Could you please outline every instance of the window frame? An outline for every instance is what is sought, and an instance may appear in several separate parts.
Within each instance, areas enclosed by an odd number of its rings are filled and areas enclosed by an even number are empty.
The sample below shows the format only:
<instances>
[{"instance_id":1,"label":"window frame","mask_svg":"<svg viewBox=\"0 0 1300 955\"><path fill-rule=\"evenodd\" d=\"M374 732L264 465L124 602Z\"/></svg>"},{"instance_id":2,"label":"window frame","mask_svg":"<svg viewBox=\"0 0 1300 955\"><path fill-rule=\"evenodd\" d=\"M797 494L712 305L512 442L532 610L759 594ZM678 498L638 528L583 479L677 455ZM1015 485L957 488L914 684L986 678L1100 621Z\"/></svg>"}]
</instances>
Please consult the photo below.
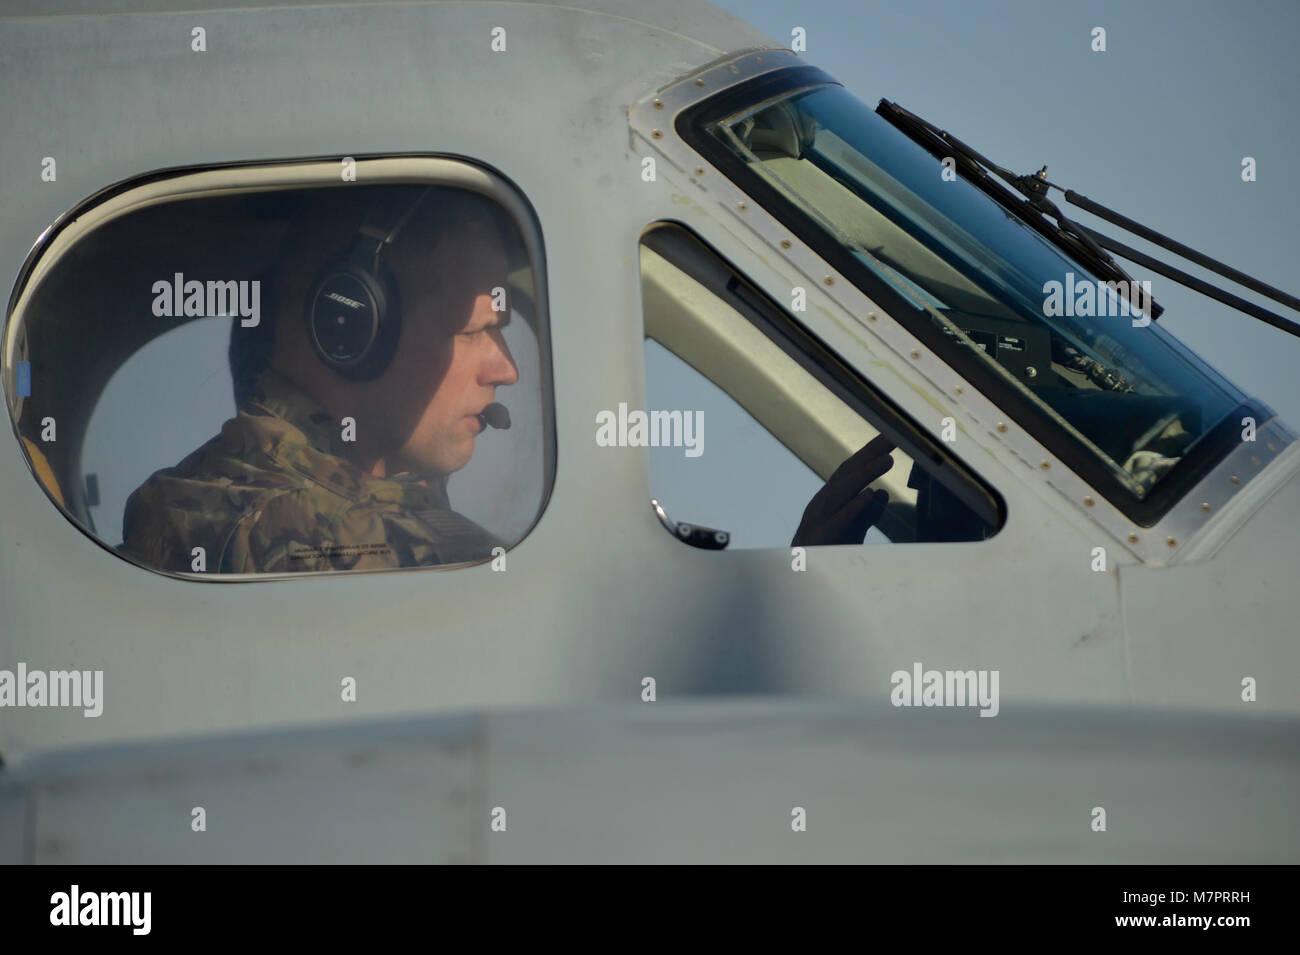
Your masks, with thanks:
<instances>
[{"instance_id":1,"label":"window frame","mask_svg":"<svg viewBox=\"0 0 1300 955\"><path fill-rule=\"evenodd\" d=\"M1220 467L1240 444L1240 420L1247 415L1262 423L1274 418L1276 413L1255 398L1238 406L1198 441L1196 447L1160 480L1146 497L1138 500L1113 476L1080 439L1054 425L1048 414L980 362L928 321L927 314L878 277L821 229L815 221L751 170L705 127L745 109L754 109L798 91L825 85L844 86L815 66L789 66L747 78L678 112L673 124L678 136L723 175L765 208L805 245L889 313L948 366L968 380L1135 525L1149 529L1160 523L1208 475Z\"/></svg>"},{"instance_id":2,"label":"window frame","mask_svg":"<svg viewBox=\"0 0 1300 955\"><path fill-rule=\"evenodd\" d=\"M513 549L532 533L550 505L557 468L557 430L545 247L539 217L519 186L496 169L466 157L436 153L356 154L354 180L341 180L339 157L258 160L166 168L131 177L97 191L64 213L41 233L24 261L10 295L0 342L0 383L15 444L34 481L66 520L103 550L128 563L167 578L208 583L234 583L386 573L449 570L481 565L484 561L355 570L283 571L231 574L171 571L142 563L96 534L80 487L62 487L64 502L46 483L26 447L18 422L19 403L32 399L17 395L16 355L28 321L27 311L38 288L65 255L103 226L148 207L187 200L265 192L392 185L433 186L469 190L495 203L516 227L530 268L541 400L543 479L538 511L524 533L506 549ZM87 432L83 424L66 470L78 473ZM123 358L120 367L157 335Z\"/></svg>"},{"instance_id":3,"label":"window frame","mask_svg":"<svg viewBox=\"0 0 1300 955\"><path fill-rule=\"evenodd\" d=\"M992 530L982 541L940 541L934 543L981 543L995 538L1007 523L1006 499L989 482L931 434L827 344L765 292L762 287L687 224L676 219L659 219L647 226L638 238L638 250L648 247L739 314L841 402L886 437L936 481L984 520ZM736 397L711 378L707 379L735 401ZM812 464L795 454L797 460L816 471ZM892 544L917 543L890 538ZM643 330L643 339L652 337Z\"/></svg>"}]
</instances>

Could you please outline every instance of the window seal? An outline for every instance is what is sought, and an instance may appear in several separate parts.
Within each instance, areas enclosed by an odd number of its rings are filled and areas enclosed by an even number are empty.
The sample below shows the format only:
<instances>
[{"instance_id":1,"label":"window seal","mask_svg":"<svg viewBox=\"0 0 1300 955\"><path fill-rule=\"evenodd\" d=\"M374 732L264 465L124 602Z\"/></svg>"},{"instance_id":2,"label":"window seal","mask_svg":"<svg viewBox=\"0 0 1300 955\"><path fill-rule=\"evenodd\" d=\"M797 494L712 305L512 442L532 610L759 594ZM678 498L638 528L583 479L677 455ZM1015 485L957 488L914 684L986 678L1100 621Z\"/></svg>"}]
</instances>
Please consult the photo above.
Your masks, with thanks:
<instances>
[{"instance_id":1,"label":"window seal","mask_svg":"<svg viewBox=\"0 0 1300 955\"><path fill-rule=\"evenodd\" d=\"M33 480L63 517L99 547L123 561L165 578L200 583L237 583L387 573L453 570L487 563L482 561L371 569L227 574L171 571L143 563L99 536L74 510L74 502L60 503L39 475L23 443L17 416L18 398L15 368L18 346L32 298L49 272L74 248L108 223L151 206L213 196L341 187L338 156L246 160L163 168L127 178L98 190L56 218L37 238L17 274L0 331L0 389L14 442ZM365 169L364 185L428 185L465 189L496 203L515 225L531 268L539 361L539 389L543 399L542 488L537 514L513 547L533 533L549 506L557 471L557 432L546 259L542 224L532 204L514 181L486 163L458 154L423 152L354 154L357 170ZM84 433L70 461L70 471L79 472Z\"/></svg>"},{"instance_id":2,"label":"window seal","mask_svg":"<svg viewBox=\"0 0 1300 955\"><path fill-rule=\"evenodd\" d=\"M1253 398L1239 405L1205 434L1155 486L1147 497L1138 500L1079 440L1052 423L1048 415L969 354L930 322L925 313L868 269L821 228L809 215L754 173L721 142L707 132L707 127L734 114L815 86L844 85L814 66L789 66L741 82L680 111L673 125L680 138L768 211L816 255L855 284L952 369L960 374L1137 526L1149 528L1160 522L1204 477L1225 461L1239 443L1240 419L1251 416L1260 425L1275 418L1277 414L1265 404Z\"/></svg>"}]
</instances>

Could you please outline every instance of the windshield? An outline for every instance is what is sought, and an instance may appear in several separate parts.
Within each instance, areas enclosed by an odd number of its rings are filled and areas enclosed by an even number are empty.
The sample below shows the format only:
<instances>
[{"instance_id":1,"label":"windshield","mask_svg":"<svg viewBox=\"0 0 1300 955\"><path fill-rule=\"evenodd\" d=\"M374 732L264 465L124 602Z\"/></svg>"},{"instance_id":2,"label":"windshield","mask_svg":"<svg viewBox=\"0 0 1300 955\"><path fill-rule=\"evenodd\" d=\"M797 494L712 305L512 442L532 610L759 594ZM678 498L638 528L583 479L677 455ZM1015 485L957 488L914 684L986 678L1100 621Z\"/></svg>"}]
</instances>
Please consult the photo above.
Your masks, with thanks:
<instances>
[{"instance_id":1,"label":"windshield","mask_svg":"<svg viewBox=\"0 0 1300 955\"><path fill-rule=\"evenodd\" d=\"M855 261L922 311L939 331L962 346L963 363L982 362L1084 447L1133 496L1142 500L1204 436L1245 401L1245 396L1150 319L1151 283L1103 283L1034 230L943 164L838 85L807 88L733 114L706 127L707 133L850 253Z\"/></svg>"}]
</instances>

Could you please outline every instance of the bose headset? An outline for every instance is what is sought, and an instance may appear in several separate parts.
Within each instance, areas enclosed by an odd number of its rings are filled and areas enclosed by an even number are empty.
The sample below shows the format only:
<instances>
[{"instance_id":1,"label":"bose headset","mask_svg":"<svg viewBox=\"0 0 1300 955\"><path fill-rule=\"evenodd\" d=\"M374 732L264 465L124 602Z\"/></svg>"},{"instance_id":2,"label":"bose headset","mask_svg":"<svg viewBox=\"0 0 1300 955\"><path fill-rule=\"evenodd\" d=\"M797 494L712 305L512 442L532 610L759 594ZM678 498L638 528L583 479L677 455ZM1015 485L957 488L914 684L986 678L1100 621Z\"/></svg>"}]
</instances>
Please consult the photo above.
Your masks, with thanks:
<instances>
[{"instance_id":1,"label":"bose headset","mask_svg":"<svg viewBox=\"0 0 1300 955\"><path fill-rule=\"evenodd\" d=\"M325 267L319 274L308 297L305 318L311 343L319 360L339 374L352 380L368 380L379 376L386 369L395 353L401 330L401 313L396 280L382 262L382 254L433 188L428 186L386 232L375 220L381 216L367 214L349 255ZM510 429L511 422L507 407L493 401L478 416L483 428Z\"/></svg>"},{"instance_id":2,"label":"bose headset","mask_svg":"<svg viewBox=\"0 0 1300 955\"><path fill-rule=\"evenodd\" d=\"M428 186L387 231L379 224L373 210L365 218L352 248L347 256L328 265L319 274L308 297L305 317L311 342L317 355L325 365L345 377L356 380L367 380L377 377L386 369L395 352L401 330L401 313L396 281L381 259L385 247L391 244L432 188Z\"/></svg>"}]
</instances>

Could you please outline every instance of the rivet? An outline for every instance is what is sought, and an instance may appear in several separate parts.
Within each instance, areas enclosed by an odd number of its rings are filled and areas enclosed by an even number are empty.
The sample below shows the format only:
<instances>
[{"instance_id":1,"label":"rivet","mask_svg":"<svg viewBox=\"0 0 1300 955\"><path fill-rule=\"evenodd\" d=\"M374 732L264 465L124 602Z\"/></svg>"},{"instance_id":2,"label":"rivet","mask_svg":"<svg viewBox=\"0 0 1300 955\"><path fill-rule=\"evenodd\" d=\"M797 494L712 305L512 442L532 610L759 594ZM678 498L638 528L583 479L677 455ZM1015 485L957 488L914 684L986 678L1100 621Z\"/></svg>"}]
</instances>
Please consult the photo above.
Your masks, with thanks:
<instances>
[{"instance_id":1,"label":"rivet","mask_svg":"<svg viewBox=\"0 0 1300 955\"><path fill-rule=\"evenodd\" d=\"M737 203L738 210L743 212L747 210L747 206L745 202L741 201Z\"/></svg>"},{"instance_id":2,"label":"rivet","mask_svg":"<svg viewBox=\"0 0 1300 955\"><path fill-rule=\"evenodd\" d=\"M1240 483L1239 479L1236 475L1230 476L1230 483L1234 485L1239 485Z\"/></svg>"},{"instance_id":3,"label":"rivet","mask_svg":"<svg viewBox=\"0 0 1300 955\"><path fill-rule=\"evenodd\" d=\"M1205 512L1208 512L1212 509L1208 502L1202 502L1200 506L1201 510Z\"/></svg>"},{"instance_id":4,"label":"rivet","mask_svg":"<svg viewBox=\"0 0 1300 955\"><path fill-rule=\"evenodd\" d=\"M755 58L755 62L760 64L764 61L763 60L761 56L756 56Z\"/></svg>"},{"instance_id":5,"label":"rivet","mask_svg":"<svg viewBox=\"0 0 1300 955\"><path fill-rule=\"evenodd\" d=\"M999 422L996 427L999 433L1006 433L1008 429L1005 423Z\"/></svg>"},{"instance_id":6,"label":"rivet","mask_svg":"<svg viewBox=\"0 0 1300 955\"><path fill-rule=\"evenodd\" d=\"M831 276L825 276L823 281L825 285L830 286L834 285L834 278Z\"/></svg>"},{"instance_id":7,"label":"rivet","mask_svg":"<svg viewBox=\"0 0 1300 955\"><path fill-rule=\"evenodd\" d=\"M701 166L697 166L694 171L696 176L699 177L703 176L705 173L705 169Z\"/></svg>"},{"instance_id":8,"label":"rivet","mask_svg":"<svg viewBox=\"0 0 1300 955\"><path fill-rule=\"evenodd\" d=\"M912 350L910 353L910 357L915 360L921 358L919 350Z\"/></svg>"},{"instance_id":9,"label":"rivet","mask_svg":"<svg viewBox=\"0 0 1300 955\"><path fill-rule=\"evenodd\" d=\"M1131 533L1128 537L1129 543L1133 544L1137 544L1139 539L1138 535Z\"/></svg>"},{"instance_id":10,"label":"rivet","mask_svg":"<svg viewBox=\"0 0 1300 955\"><path fill-rule=\"evenodd\" d=\"M702 87L705 85L703 79L696 79L694 84L698 87Z\"/></svg>"},{"instance_id":11,"label":"rivet","mask_svg":"<svg viewBox=\"0 0 1300 955\"><path fill-rule=\"evenodd\" d=\"M783 239L780 244L783 249L787 249L791 248L791 242L787 239Z\"/></svg>"},{"instance_id":12,"label":"rivet","mask_svg":"<svg viewBox=\"0 0 1300 955\"><path fill-rule=\"evenodd\" d=\"M1085 496L1084 501L1085 506L1090 507L1094 506L1095 502L1091 496Z\"/></svg>"},{"instance_id":13,"label":"rivet","mask_svg":"<svg viewBox=\"0 0 1300 955\"><path fill-rule=\"evenodd\" d=\"M1050 467L1050 463L1046 460L1040 461L1040 468L1043 470L1048 470Z\"/></svg>"},{"instance_id":14,"label":"rivet","mask_svg":"<svg viewBox=\"0 0 1300 955\"><path fill-rule=\"evenodd\" d=\"M962 395L964 392L963 388L959 385L954 387L954 391L956 395Z\"/></svg>"},{"instance_id":15,"label":"rivet","mask_svg":"<svg viewBox=\"0 0 1300 955\"><path fill-rule=\"evenodd\" d=\"M1259 458L1255 456L1251 456L1250 460L1253 465L1257 467L1260 466L1261 462Z\"/></svg>"},{"instance_id":16,"label":"rivet","mask_svg":"<svg viewBox=\"0 0 1300 955\"><path fill-rule=\"evenodd\" d=\"M663 134L661 130L657 129L653 129L651 134L653 139L661 139Z\"/></svg>"},{"instance_id":17,"label":"rivet","mask_svg":"<svg viewBox=\"0 0 1300 955\"><path fill-rule=\"evenodd\" d=\"M873 312L869 312L867 317L869 322L877 322L877 315Z\"/></svg>"},{"instance_id":18,"label":"rivet","mask_svg":"<svg viewBox=\"0 0 1300 955\"><path fill-rule=\"evenodd\" d=\"M1271 452L1275 452L1276 450L1275 446L1271 443L1266 443L1267 449Z\"/></svg>"},{"instance_id":19,"label":"rivet","mask_svg":"<svg viewBox=\"0 0 1300 955\"><path fill-rule=\"evenodd\" d=\"M1176 540L1172 537L1168 537L1166 540L1166 544L1171 548L1176 547Z\"/></svg>"},{"instance_id":20,"label":"rivet","mask_svg":"<svg viewBox=\"0 0 1300 955\"><path fill-rule=\"evenodd\" d=\"M654 108L659 109L663 109L664 105L661 99L654 99L653 104Z\"/></svg>"}]
</instances>

